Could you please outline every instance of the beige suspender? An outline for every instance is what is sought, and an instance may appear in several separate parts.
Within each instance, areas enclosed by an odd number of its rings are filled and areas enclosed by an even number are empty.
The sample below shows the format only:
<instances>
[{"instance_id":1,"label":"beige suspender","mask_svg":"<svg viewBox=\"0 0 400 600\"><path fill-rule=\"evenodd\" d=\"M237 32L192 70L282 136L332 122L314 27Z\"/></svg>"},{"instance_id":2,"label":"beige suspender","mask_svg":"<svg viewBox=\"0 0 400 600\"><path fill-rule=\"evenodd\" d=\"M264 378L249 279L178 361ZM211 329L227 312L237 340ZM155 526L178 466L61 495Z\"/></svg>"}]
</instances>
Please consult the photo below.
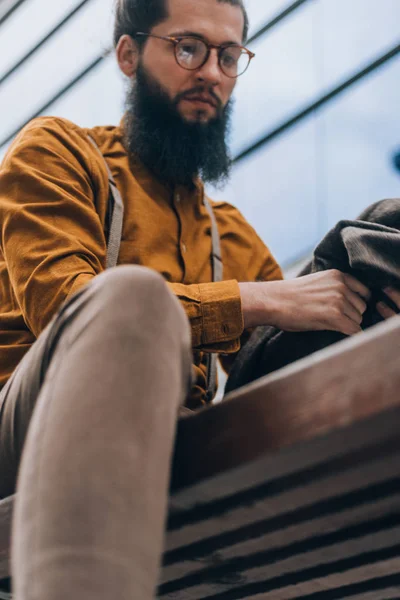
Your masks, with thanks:
<instances>
[{"instance_id":1,"label":"beige suspender","mask_svg":"<svg viewBox=\"0 0 400 600\"><path fill-rule=\"evenodd\" d=\"M124 207L121 195L117 187L113 176L109 167L95 141L89 135L88 137L92 144L102 158L107 170L110 192L109 204L110 226L109 234L107 244L107 249L106 268L111 268L117 265L122 234Z\"/></svg>"},{"instance_id":2,"label":"beige suspender","mask_svg":"<svg viewBox=\"0 0 400 600\"><path fill-rule=\"evenodd\" d=\"M221 252L220 238L215 215L210 203L205 194L204 195L204 204L210 216L211 222L212 244L212 266L213 282L223 281L223 266ZM216 392L217 386L217 354L207 354L207 390L206 397L208 402L211 402Z\"/></svg>"},{"instance_id":3,"label":"beige suspender","mask_svg":"<svg viewBox=\"0 0 400 600\"><path fill-rule=\"evenodd\" d=\"M88 135L90 141L102 158L107 170L110 190L109 203L109 213L111 221L107 245L107 252L106 267L111 268L117 266L121 239L122 235L123 219L124 210L122 198L110 169L95 141ZM212 248L212 273L214 282L222 281L223 277L223 265L221 255L221 251L220 238L217 223L214 212L209 201L204 194L203 201L211 220ZM207 401L211 401L215 394L217 385L217 354L209 354L207 358L207 391L206 393Z\"/></svg>"}]
</instances>

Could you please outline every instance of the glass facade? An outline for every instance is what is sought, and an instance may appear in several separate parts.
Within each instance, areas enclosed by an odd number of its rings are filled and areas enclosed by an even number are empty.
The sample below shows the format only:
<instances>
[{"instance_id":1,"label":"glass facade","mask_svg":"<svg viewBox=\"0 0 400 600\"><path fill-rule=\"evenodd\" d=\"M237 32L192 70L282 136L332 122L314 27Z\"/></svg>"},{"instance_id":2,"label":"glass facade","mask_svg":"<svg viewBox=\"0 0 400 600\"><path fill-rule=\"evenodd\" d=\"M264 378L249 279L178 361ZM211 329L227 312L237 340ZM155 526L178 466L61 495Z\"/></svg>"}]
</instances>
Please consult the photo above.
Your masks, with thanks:
<instances>
[{"instance_id":1,"label":"glass facade","mask_svg":"<svg viewBox=\"0 0 400 600\"><path fill-rule=\"evenodd\" d=\"M333 226L340 218L353 218L368 205L380 199L391 197L400 197L400 173L394 169L393 159L400 142L400 127L396 126L400 102L400 60L395 60L387 64L357 85L350 89L322 112L318 119L321 135L320 147L323 177L320 177L320 195L324 200L325 207L324 212L323 229Z\"/></svg>"},{"instance_id":2,"label":"glass facade","mask_svg":"<svg viewBox=\"0 0 400 600\"><path fill-rule=\"evenodd\" d=\"M313 3L307 3L302 10L295 11L280 24L270 30L266 35L259 38L250 47L257 54L248 71L239 79L235 93L236 105L232 144L235 153L249 145L263 133L293 114L299 106L303 106L312 101L318 92L314 60L314 52Z\"/></svg>"},{"instance_id":3,"label":"glass facade","mask_svg":"<svg viewBox=\"0 0 400 600\"><path fill-rule=\"evenodd\" d=\"M398 123L400 100L400 0L311 0L293 3L289 0L247 0L251 24L250 35L256 38L249 46L257 55L249 70L238 82L232 134L232 150L235 157L246 151L246 156L236 161L231 181L224 190L212 191L213 198L230 200L244 213L284 266L288 266L308 253L331 226L341 218L353 218L367 205L384 197L400 197L400 171L395 168L395 157L400 151L400 130ZM118 123L123 113L124 81L113 56L103 57L111 42L113 0L26 0L7 18L0 16L0 161L15 133L35 114L62 116L84 126ZM38 49L27 59L22 59L39 45Z\"/></svg>"},{"instance_id":4,"label":"glass facade","mask_svg":"<svg viewBox=\"0 0 400 600\"><path fill-rule=\"evenodd\" d=\"M286 265L298 259L300 254L310 251L317 240L320 229L316 174L317 166L316 145L317 125L314 118L304 123L300 123L293 129L239 163L235 169L229 185L222 193L214 192L212 196L228 198L244 215L274 252L278 259Z\"/></svg>"}]
</instances>

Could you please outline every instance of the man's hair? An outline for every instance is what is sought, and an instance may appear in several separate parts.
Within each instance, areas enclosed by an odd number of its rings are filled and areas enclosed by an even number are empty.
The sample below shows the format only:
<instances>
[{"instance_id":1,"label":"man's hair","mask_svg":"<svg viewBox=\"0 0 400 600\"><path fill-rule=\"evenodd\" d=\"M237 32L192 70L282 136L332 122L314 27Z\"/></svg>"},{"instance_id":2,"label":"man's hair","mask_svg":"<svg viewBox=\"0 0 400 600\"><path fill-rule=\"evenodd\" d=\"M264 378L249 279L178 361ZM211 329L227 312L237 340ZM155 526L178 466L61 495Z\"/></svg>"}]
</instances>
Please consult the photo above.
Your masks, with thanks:
<instances>
[{"instance_id":1,"label":"man's hair","mask_svg":"<svg viewBox=\"0 0 400 600\"><path fill-rule=\"evenodd\" d=\"M166 0L116 0L115 16L114 35L113 40L116 47L119 39L126 34L134 37L135 33L140 32L148 33L155 26L168 18L167 4ZM243 43L247 40L249 25L248 16L244 5L243 0L215 0L217 1L240 7L243 11L245 22L243 34Z\"/></svg>"}]
</instances>

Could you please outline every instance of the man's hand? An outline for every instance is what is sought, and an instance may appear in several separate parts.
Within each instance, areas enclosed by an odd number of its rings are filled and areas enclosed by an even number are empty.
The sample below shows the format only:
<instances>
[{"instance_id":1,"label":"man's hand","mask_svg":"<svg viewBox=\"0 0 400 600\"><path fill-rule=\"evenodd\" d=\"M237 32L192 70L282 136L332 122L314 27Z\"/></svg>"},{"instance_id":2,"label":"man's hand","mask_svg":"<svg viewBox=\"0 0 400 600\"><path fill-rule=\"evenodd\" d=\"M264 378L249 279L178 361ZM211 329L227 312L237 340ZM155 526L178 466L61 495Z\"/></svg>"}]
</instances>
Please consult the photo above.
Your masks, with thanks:
<instances>
[{"instance_id":1,"label":"man's hand","mask_svg":"<svg viewBox=\"0 0 400 600\"><path fill-rule=\"evenodd\" d=\"M377 309L381 316L386 319L396 316L398 314L383 302L379 302L377 305ZM396 290L392 288L385 288L384 292L392 301L398 308L400 313L400 290Z\"/></svg>"},{"instance_id":2,"label":"man's hand","mask_svg":"<svg viewBox=\"0 0 400 600\"><path fill-rule=\"evenodd\" d=\"M243 314L246 328L262 325L272 325L286 331L297 331L326 330L337 331L347 335L352 335L361 331L361 323L367 306L366 302L370 297L370 292L367 287L353 277L336 270L330 270L297 278L293 280L240 284Z\"/></svg>"}]
</instances>

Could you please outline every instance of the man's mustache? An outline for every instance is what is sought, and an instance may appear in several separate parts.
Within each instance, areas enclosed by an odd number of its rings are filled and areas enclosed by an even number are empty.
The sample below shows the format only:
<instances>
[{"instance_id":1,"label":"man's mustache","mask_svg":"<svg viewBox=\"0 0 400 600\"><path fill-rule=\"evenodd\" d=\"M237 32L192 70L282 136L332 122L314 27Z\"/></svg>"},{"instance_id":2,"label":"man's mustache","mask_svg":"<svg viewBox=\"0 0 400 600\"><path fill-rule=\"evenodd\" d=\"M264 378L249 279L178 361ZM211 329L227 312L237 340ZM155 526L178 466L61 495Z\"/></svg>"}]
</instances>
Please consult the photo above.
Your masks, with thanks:
<instances>
[{"instance_id":1,"label":"man's mustache","mask_svg":"<svg viewBox=\"0 0 400 600\"><path fill-rule=\"evenodd\" d=\"M181 93L177 95L174 102L175 106L182 100L192 96L201 95L208 95L212 100L216 106L218 111L222 111L223 106L221 101L215 93L213 89L202 86L198 86L196 87Z\"/></svg>"}]
</instances>

